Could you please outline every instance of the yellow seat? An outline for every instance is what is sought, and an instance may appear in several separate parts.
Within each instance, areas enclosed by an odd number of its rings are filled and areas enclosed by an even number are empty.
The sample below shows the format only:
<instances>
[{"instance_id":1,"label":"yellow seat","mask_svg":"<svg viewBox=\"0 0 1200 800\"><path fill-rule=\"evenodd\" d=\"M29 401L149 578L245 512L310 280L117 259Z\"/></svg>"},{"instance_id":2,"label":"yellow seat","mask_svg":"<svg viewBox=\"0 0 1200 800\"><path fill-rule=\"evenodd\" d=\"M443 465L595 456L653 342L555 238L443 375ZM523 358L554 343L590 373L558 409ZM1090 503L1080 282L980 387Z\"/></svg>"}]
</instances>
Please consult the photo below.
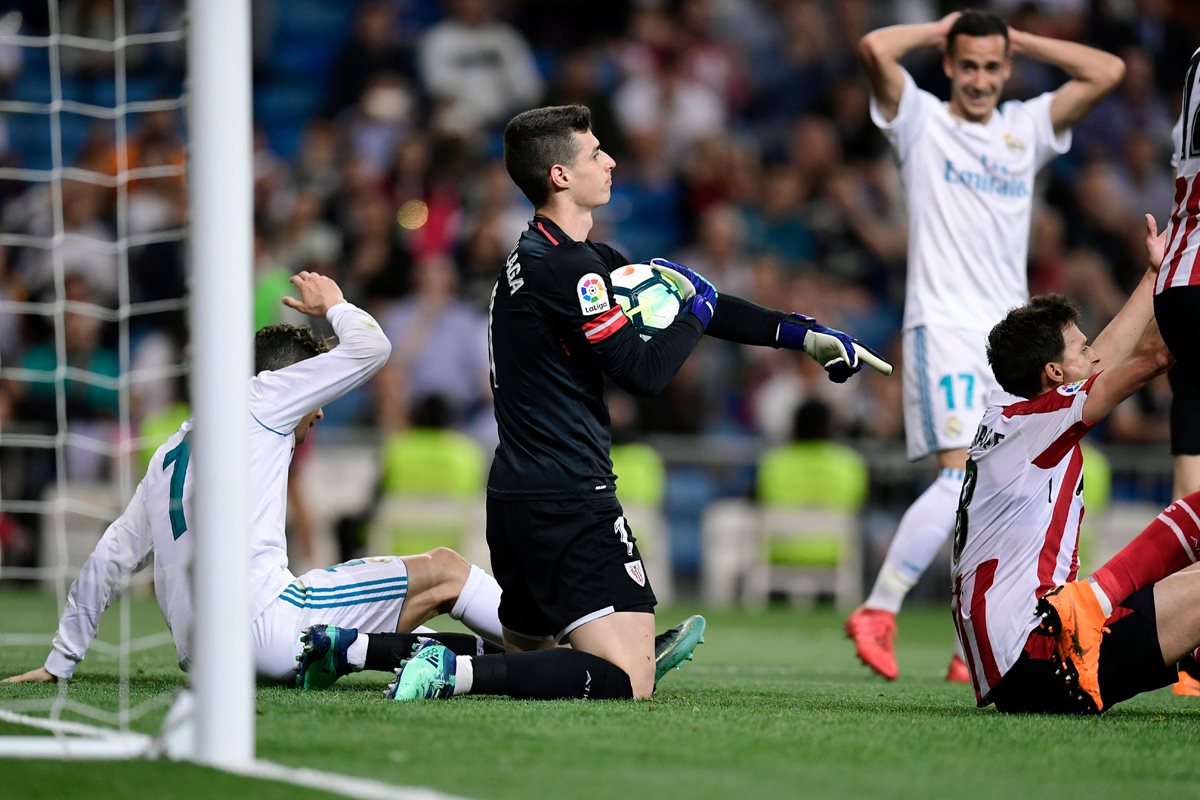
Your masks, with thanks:
<instances>
[{"instance_id":1,"label":"yellow seat","mask_svg":"<svg viewBox=\"0 0 1200 800\"><path fill-rule=\"evenodd\" d=\"M375 554L414 554L440 546L456 549L470 560L486 562L486 544L484 540L484 515L485 457L479 446L470 438L452 430L415 428L391 436L384 442L382 450L382 500L368 528L368 549Z\"/></svg>"},{"instance_id":2,"label":"yellow seat","mask_svg":"<svg viewBox=\"0 0 1200 800\"><path fill-rule=\"evenodd\" d=\"M1101 451L1085 443L1082 447L1083 457L1083 492L1085 512L1081 523L1079 545L1080 575L1086 575L1097 568L1118 551L1128 540L1129 534L1137 531L1126 531L1122 541L1109 541L1104 523L1112 500L1112 469L1110 461Z\"/></svg>"},{"instance_id":3,"label":"yellow seat","mask_svg":"<svg viewBox=\"0 0 1200 800\"><path fill-rule=\"evenodd\" d=\"M632 529L648 576L659 602L669 602L674 597L667 524L661 511L665 494L666 471L661 458L653 448L640 442L612 446L611 451L614 472L617 476L617 495Z\"/></svg>"},{"instance_id":4,"label":"yellow seat","mask_svg":"<svg viewBox=\"0 0 1200 800\"><path fill-rule=\"evenodd\" d=\"M868 467L862 456L848 447L825 440L811 440L792 443L772 449L760 460L758 480L757 553L743 584L743 602L762 605L771 592L778 591L795 597L833 594L838 604L848 608L857 604L861 595L861 550L859 513L867 497Z\"/></svg>"}]
</instances>

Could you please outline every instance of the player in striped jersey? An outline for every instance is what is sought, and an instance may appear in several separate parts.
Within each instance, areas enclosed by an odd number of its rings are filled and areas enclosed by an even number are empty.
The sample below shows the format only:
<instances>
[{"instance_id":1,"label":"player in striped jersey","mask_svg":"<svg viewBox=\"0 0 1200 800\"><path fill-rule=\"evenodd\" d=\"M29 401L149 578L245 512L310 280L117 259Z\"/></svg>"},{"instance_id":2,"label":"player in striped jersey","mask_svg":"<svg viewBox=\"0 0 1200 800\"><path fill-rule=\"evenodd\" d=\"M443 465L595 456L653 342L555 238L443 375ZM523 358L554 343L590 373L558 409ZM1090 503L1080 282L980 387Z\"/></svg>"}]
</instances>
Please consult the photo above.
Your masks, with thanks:
<instances>
[{"instance_id":1,"label":"player in striped jersey","mask_svg":"<svg viewBox=\"0 0 1200 800\"><path fill-rule=\"evenodd\" d=\"M1156 287L1155 308L1164 339L1178 361L1170 374L1173 396L1171 417L1172 451L1175 457L1175 497L1200 488L1200 358L1192 334L1191 321L1200 309L1200 231L1196 230L1200 220L1200 48L1191 57L1185 77L1183 99L1180 116L1173 131L1173 166L1176 172L1174 201L1166 229L1167 241Z\"/></svg>"},{"instance_id":2,"label":"player in striped jersey","mask_svg":"<svg viewBox=\"0 0 1200 800\"><path fill-rule=\"evenodd\" d=\"M395 667L394 643L371 634L411 630L439 613L450 613L476 631L499 641L499 586L487 573L444 547L416 556L367 558L296 576L289 570L284 527L289 466L296 444L303 442L325 405L368 381L387 361L392 347L373 317L345 301L335 281L315 273L301 272L291 279L301 298L285 297L283 303L310 316L328 318L340 344L327 352L308 330L280 324L259 330L255 342L255 377L251 378L247 430L250 441L252 635L256 672L267 679L289 680L296 674L301 630L318 623L343 632L339 647L341 662L359 666L371 663L373 644L386 651L374 658ZM124 513L105 532L71 588L46 665L8 680L15 682L69 680L95 638L101 614L127 579L153 558L156 597L175 642L179 663L185 670L190 662L193 594L191 582L193 481L190 466L192 420L188 420L157 452Z\"/></svg>"},{"instance_id":3,"label":"player in striped jersey","mask_svg":"<svg viewBox=\"0 0 1200 800\"><path fill-rule=\"evenodd\" d=\"M900 605L950 534L969 444L993 381L983 353L986 333L1010 309L1027 300L1027 253L1037 171L1071 146L1071 129L1123 77L1124 65L1120 58L1093 48L1012 29L997 15L968 10L929 24L892 26L871 32L860 41L860 54L872 87L871 114L895 151L909 209L909 240L903 333L905 430L910 460L935 455L939 476L905 512L869 597L846 621L846 630L864 664L889 680L899 676L892 641ZM1025 101L1000 101L1016 54L1062 68L1070 79L1056 90ZM943 69L951 84L948 104L920 89L899 61L909 51L926 46L944 49ZM954 657L946 679L965 680L962 659Z\"/></svg>"},{"instance_id":4,"label":"player in striped jersey","mask_svg":"<svg viewBox=\"0 0 1200 800\"><path fill-rule=\"evenodd\" d=\"M1083 515L1082 456L1079 441L1117 405L1172 363L1153 317L1153 287L1162 244L1152 217L1146 216L1151 267L1121 311L1091 346L1076 325L1077 310L1062 296L1041 296L1010 312L988 335L988 357L1001 390L994 391L972 444L957 515L953 567L953 618L967 658L979 705L994 703L1000 711L1077 713L1096 712L1136 694L1170 684L1175 678L1174 664L1200 643L1200 573L1174 574L1194 563L1200 551L1200 492L1172 504L1131 543L1085 581L1076 581L1079 525Z\"/></svg>"}]
</instances>

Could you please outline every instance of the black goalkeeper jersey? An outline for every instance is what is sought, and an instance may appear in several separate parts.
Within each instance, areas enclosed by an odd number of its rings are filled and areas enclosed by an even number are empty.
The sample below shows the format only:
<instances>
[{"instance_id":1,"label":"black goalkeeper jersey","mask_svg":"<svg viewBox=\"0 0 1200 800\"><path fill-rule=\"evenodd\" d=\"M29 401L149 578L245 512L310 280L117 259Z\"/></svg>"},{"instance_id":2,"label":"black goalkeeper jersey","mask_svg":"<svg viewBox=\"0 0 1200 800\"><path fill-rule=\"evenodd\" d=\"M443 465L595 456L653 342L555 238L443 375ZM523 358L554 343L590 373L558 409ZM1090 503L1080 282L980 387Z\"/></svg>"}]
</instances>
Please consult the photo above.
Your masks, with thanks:
<instances>
[{"instance_id":1,"label":"black goalkeeper jersey","mask_svg":"<svg viewBox=\"0 0 1200 800\"><path fill-rule=\"evenodd\" d=\"M616 492L610 455L611 435L604 386L605 375L631 394L652 395L662 390L698 342L704 330L691 313L682 314L665 330L644 343L615 302L609 273L629 262L618 252L605 244L572 240L548 218L535 216L501 269L489 309L489 358L499 441L488 482L488 495L500 499L544 499L588 497Z\"/></svg>"}]
</instances>

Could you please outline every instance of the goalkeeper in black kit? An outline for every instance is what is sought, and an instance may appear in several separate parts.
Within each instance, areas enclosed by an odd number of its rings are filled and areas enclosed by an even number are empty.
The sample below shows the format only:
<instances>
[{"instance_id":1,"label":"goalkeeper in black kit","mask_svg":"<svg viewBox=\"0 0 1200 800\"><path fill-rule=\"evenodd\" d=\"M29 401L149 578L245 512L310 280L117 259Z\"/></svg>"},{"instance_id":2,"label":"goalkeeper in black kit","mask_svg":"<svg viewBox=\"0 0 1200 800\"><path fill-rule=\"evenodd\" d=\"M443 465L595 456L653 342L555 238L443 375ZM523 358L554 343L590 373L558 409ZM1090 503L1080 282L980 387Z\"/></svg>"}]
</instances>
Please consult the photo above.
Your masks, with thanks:
<instances>
[{"instance_id":1,"label":"goalkeeper in black kit","mask_svg":"<svg viewBox=\"0 0 1200 800\"><path fill-rule=\"evenodd\" d=\"M509 175L534 205L535 215L500 271L489 308L489 356L499 443L487 485L487 536L494 574L503 590L499 611L506 654L458 657L437 642L426 642L404 666L390 692L396 700L444 698L467 693L507 695L527 699L647 699L662 673L696 647L704 620L694 616L674 638L670 654L655 653L654 596L633 535L617 499L610 455L611 431L604 386L606 376L631 394L652 395L662 390L705 334L741 343L803 350L822 364L833 381L846 381L866 363L887 375L892 367L847 334L820 326L813 318L767 309L732 296L720 296L710 283L687 267L657 258L649 263L686 290L683 310L667 328L644 343L613 299L610 272L630 262L606 244L588 241L593 210L609 202L615 163L591 131L589 110L584 105L537 108L513 117L504 132L504 158Z\"/></svg>"}]
</instances>

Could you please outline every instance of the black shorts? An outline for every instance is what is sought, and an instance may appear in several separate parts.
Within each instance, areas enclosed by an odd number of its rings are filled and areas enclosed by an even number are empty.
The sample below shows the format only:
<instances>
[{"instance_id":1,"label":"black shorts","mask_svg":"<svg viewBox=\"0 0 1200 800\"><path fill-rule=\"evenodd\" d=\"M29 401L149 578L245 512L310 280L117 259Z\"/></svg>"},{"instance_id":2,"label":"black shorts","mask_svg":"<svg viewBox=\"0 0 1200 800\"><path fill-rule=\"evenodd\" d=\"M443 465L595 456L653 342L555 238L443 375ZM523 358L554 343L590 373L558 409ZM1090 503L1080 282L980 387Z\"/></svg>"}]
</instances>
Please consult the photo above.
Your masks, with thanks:
<instances>
[{"instance_id":1,"label":"black shorts","mask_svg":"<svg viewBox=\"0 0 1200 800\"><path fill-rule=\"evenodd\" d=\"M505 629L530 637L552 637L561 641L571 630L588 621L619 611L652 611L656 600L633 535L617 499L612 497L535 501L509 501L487 498L487 536L494 576L503 590L498 615Z\"/></svg>"},{"instance_id":2,"label":"black shorts","mask_svg":"<svg viewBox=\"0 0 1200 800\"><path fill-rule=\"evenodd\" d=\"M1103 635L1099 666L1099 682L1104 709L1139 694L1173 684L1177 678L1176 667L1164 665L1158 637L1152 586L1140 590L1121 604L1130 612L1110 625L1110 632ZM989 696L1000 712L1031 713L1085 713L1086 709L1067 692L1062 676L1055 676L1057 666L1054 660L1032 658L1026 651L992 690Z\"/></svg>"},{"instance_id":3,"label":"black shorts","mask_svg":"<svg viewBox=\"0 0 1200 800\"><path fill-rule=\"evenodd\" d=\"M1195 333L1195 321L1200 318L1200 286L1188 286L1168 289L1154 298L1155 313L1163 339L1177 361L1168 374L1173 393L1171 411L1171 450L1174 455L1200 455L1200 342Z\"/></svg>"}]
</instances>

